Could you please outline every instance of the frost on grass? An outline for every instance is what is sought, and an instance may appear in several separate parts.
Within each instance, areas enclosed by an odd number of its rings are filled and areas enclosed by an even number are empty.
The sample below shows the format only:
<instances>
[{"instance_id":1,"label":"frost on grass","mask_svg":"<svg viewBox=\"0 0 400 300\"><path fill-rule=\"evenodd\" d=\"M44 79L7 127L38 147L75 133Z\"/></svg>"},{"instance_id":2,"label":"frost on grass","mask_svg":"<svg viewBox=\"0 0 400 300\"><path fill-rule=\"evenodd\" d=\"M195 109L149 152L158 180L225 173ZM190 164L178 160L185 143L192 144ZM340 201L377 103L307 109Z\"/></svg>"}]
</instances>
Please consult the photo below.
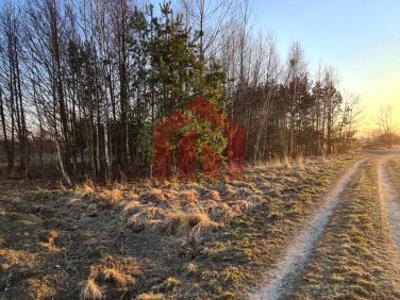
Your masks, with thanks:
<instances>
[{"instance_id":1,"label":"frost on grass","mask_svg":"<svg viewBox=\"0 0 400 300\"><path fill-rule=\"evenodd\" d=\"M212 182L180 182L176 181L162 182L144 181L131 184L122 184L107 186L92 186L80 188L87 193L81 200L94 202L111 209L118 214L124 224L121 229L126 237L138 244L138 252L147 254L150 261L157 260L157 267L153 270L162 270L162 274L152 275L154 282L146 281L145 288L134 288L144 285L133 273L116 268L104 266L102 272L98 268L93 269L89 278L107 295L112 291L124 289L135 290L134 299L154 299L193 296L204 298L217 295L225 299L233 298L245 295L248 283L263 275L262 270L276 258L276 254L284 248L289 236L296 230L318 202L325 188L336 178L335 172L349 165L352 159L330 159L325 161L300 157L295 159L285 158L281 160L248 167L242 180L231 180ZM177 275L177 281L166 279ZM168 265L168 269L163 269L163 265ZM153 256L160 252L161 257Z\"/></svg>"},{"instance_id":2,"label":"frost on grass","mask_svg":"<svg viewBox=\"0 0 400 300\"><path fill-rule=\"evenodd\" d=\"M297 185L310 175L320 173L320 166L330 163L306 158L300 156L295 159L285 157L269 163L247 168L243 179L224 182L183 183L175 181L161 183L146 181L139 184L121 184L104 187L95 186L91 181L77 187L76 192L86 195L109 206L119 208L127 219L126 224L135 232L140 232L146 230L158 232L199 241L205 236L227 226L232 222L258 208L271 197L273 198L280 197L284 198L297 191ZM279 208L277 208L274 215L280 215ZM295 215L297 207L290 208ZM271 208L272 213L275 208Z\"/></svg>"}]
</instances>

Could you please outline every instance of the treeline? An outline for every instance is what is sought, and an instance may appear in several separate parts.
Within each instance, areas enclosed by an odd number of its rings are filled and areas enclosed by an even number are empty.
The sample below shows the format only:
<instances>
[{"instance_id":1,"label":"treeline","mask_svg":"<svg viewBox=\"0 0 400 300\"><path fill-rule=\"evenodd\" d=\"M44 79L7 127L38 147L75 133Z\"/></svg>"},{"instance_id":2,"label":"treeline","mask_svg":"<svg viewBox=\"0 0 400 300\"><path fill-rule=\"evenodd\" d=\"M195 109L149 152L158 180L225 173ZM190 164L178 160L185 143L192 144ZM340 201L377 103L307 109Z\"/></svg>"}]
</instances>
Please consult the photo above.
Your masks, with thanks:
<instances>
[{"instance_id":1,"label":"treeline","mask_svg":"<svg viewBox=\"0 0 400 300\"><path fill-rule=\"evenodd\" d=\"M360 140L361 144L364 149L390 149L394 147L397 148L400 144L400 135L396 126L393 115L394 111L394 107L390 105L381 105L377 124L379 127L375 130L371 131L367 136Z\"/></svg>"},{"instance_id":2,"label":"treeline","mask_svg":"<svg viewBox=\"0 0 400 300\"><path fill-rule=\"evenodd\" d=\"M398 134L393 133L388 135L386 134L382 134L378 132L374 132L374 133L367 137L362 138L359 142L362 149L369 150L373 150L394 149L398 149L400 145L400 135Z\"/></svg>"},{"instance_id":3,"label":"treeline","mask_svg":"<svg viewBox=\"0 0 400 300\"><path fill-rule=\"evenodd\" d=\"M6 161L8 173L15 170L28 174L33 167L42 164L47 155L53 153L57 155L60 170L67 184L86 177L101 181L151 175L153 129L160 120L183 106L197 95L202 95L246 128L248 162L257 162L284 156L328 154L348 150L352 143L355 97L343 97L338 88L333 72L324 67L315 77L310 75L301 47L297 42L293 45L286 60L281 60L273 38L261 34L256 37L252 32L251 16L248 1L182 0L179 4L164 2L157 5L126 0L92 0L88 1L32 0L21 3L10 1L4 3L0 13L0 107L2 156Z\"/></svg>"}]
</instances>

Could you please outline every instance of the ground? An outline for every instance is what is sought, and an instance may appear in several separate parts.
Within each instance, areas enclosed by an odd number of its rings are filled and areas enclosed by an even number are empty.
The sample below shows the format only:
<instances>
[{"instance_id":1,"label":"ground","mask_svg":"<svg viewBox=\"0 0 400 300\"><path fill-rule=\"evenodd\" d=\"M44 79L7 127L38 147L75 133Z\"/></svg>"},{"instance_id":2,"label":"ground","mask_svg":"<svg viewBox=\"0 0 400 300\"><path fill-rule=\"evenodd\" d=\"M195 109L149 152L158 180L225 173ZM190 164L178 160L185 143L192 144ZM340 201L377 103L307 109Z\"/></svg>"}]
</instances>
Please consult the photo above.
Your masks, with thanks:
<instances>
[{"instance_id":1,"label":"ground","mask_svg":"<svg viewBox=\"0 0 400 300\"><path fill-rule=\"evenodd\" d=\"M142 181L102 187L87 183L69 190L56 182L9 180L0 180L0 299L238 299L255 298L268 299L273 280L280 282L273 298L318 299L321 295L326 298L393 299L400 298L397 282L398 263L394 222L396 215L390 212L400 187L400 159L384 153L377 154L326 157L272 163L247 168L243 179L212 183L191 183ZM320 233L310 233L313 222L320 228ZM296 265L295 276L288 276L291 266ZM288 261L284 270L278 265ZM378 183L386 178L386 187ZM300 254L292 249L300 249Z\"/></svg>"}]
</instances>

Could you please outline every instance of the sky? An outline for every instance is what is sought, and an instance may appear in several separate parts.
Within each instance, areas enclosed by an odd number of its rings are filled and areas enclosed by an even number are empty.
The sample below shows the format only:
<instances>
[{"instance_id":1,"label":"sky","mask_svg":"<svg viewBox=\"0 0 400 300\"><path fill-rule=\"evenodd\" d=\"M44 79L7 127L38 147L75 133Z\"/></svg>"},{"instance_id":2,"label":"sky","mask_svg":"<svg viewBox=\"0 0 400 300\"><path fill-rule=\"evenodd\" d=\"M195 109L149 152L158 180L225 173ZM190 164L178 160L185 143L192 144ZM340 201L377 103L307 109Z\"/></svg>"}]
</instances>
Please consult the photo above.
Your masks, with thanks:
<instances>
[{"instance_id":1,"label":"sky","mask_svg":"<svg viewBox=\"0 0 400 300\"><path fill-rule=\"evenodd\" d=\"M274 34L281 54L285 57L291 44L297 41L300 42L305 52L310 71L315 73L321 63L332 66L338 75L340 82L341 89L359 96L361 100L359 108L362 112L359 125L362 131L367 131L377 127L377 120L381 106L393 105L395 125L400 131L400 0L250 0L253 18L253 26L255 33L259 31ZM9 0L0 0L0 4L4 3Z\"/></svg>"},{"instance_id":2,"label":"sky","mask_svg":"<svg viewBox=\"0 0 400 300\"><path fill-rule=\"evenodd\" d=\"M320 63L330 65L334 68L338 75L342 89L360 96L360 107L363 117L359 123L361 130L366 131L377 127L377 120L381 106L392 105L394 110L393 120L400 126L400 0L252 0L252 11L254 15L254 30L260 30L271 33L275 36L281 53L286 54L290 45L295 41L299 41L305 51L311 72L315 71Z\"/></svg>"}]
</instances>

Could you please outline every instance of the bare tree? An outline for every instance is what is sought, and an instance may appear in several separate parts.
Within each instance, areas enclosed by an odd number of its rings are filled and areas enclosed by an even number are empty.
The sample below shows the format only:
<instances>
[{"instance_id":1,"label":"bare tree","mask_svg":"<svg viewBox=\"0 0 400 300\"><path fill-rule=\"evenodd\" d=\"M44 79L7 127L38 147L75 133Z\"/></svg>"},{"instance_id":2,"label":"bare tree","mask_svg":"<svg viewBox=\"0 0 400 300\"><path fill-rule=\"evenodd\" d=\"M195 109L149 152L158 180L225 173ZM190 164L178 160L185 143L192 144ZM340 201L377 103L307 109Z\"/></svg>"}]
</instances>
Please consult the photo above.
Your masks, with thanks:
<instances>
[{"instance_id":1,"label":"bare tree","mask_svg":"<svg viewBox=\"0 0 400 300\"><path fill-rule=\"evenodd\" d=\"M86 178L100 181L125 178L150 173L152 160L152 131L157 122L185 105L193 94L202 94L246 128L248 161L255 162L286 155L333 153L347 148L354 131L354 104L342 96L331 71L314 78L308 73L302 48L298 42L291 46L286 64L281 64L274 37L261 33L253 34L250 0L179 0L181 12L177 13L171 1L155 6L144 1L124 0L69 1L55 0L35 0L18 2L12 0L3 4L0 14L0 100L1 142L7 157L9 170L13 169L15 160L19 160L21 169L29 169L31 149L38 152L41 167L46 146L58 157L59 170L68 184Z\"/></svg>"},{"instance_id":2,"label":"bare tree","mask_svg":"<svg viewBox=\"0 0 400 300\"><path fill-rule=\"evenodd\" d=\"M380 111L379 120L379 124L382 137L385 143L390 147L392 147L392 138L394 133L393 116L393 106L389 105L384 105L386 106L381 106Z\"/></svg>"},{"instance_id":3,"label":"bare tree","mask_svg":"<svg viewBox=\"0 0 400 300\"><path fill-rule=\"evenodd\" d=\"M196 30L199 40L198 44L200 61L204 62L206 57L214 56L219 47L217 42L226 26L229 19L228 17L235 13L238 7L238 0L228 0L224 1L214 0L180 0L183 11L188 21Z\"/></svg>"}]
</instances>

